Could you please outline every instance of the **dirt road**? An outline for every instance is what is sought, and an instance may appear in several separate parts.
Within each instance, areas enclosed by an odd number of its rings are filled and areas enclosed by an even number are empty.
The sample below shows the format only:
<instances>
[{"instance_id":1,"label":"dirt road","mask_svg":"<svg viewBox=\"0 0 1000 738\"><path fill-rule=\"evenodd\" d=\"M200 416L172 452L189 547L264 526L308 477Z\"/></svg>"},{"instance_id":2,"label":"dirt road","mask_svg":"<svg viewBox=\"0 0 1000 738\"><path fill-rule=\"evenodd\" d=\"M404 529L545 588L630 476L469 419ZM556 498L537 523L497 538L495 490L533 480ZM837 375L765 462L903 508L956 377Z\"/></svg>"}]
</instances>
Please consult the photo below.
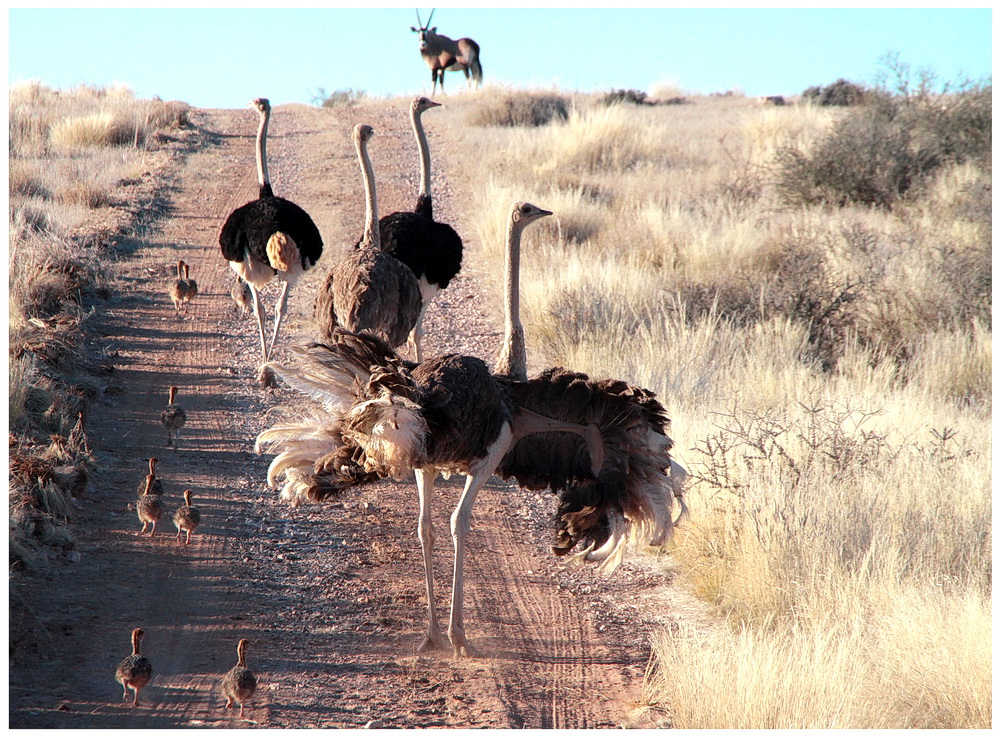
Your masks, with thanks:
<instances>
[{"instance_id":1,"label":"dirt road","mask_svg":"<svg viewBox=\"0 0 1000 738\"><path fill-rule=\"evenodd\" d=\"M166 211L143 238L123 243L116 297L97 306L95 345L115 367L86 422L99 467L74 521L78 544L49 574L13 580L11 633L17 635L10 671L10 726L19 728L232 727L305 728L401 727L584 728L666 724L669 716L636 710L649 653L649 633L669 622L672 593L665 576L643 563L628 563L610 579L563 567L548 551L548 499L494 480L480 495L469 542L466 624L482 658L456 661L447 653L415 655L426 613L413 484L379 483L328 505L291 509L264 485L269 458L253 453L254 436L299 400L289 390L264 391L253 382L260 352L252 319L239 315L229 296L233 275L219 254L216 236L228 212L254 196L253 141L256 118L250 110L199 110L192 114L199 146L175 163ZM276 193L293 199L313 215L327 243L322 262L293 291L282 346L310 337L312 295L331 264L362 232L363 199L349 131L356 122L369 122L378 133L371 147L383 213L412 207L418 162L404 111L370 104L338 111L284 105L275 109L268 146ZM470 269L429 309L425 351L467 351L492 361L501 323L479 275ZM189 546L178 545L166 515L153 538L142 536L131 505L148 456L158 456L170 514L190 487L204 520ZM224 710L218 677L235 663L237 639L249 638L248 661L262 683L244 722ZM138 709L123 701L113 675L116 663L129 653L129 632L138 625L146 629L145 649L155 673ZM462 480L440 481L436 511L439 614L446 619L451 559L447 520ZM177 317L165 289L178 257L188 262L201 291L185 316ZM172 383L189 416L177 450L168 449L159 417ZM448 160L437 157L436 213L468 234L448 182ZM467 250L479 248L471 236L464 235ZM265 297L270 312L276 288Z\"/></svg>"}]
</instances>

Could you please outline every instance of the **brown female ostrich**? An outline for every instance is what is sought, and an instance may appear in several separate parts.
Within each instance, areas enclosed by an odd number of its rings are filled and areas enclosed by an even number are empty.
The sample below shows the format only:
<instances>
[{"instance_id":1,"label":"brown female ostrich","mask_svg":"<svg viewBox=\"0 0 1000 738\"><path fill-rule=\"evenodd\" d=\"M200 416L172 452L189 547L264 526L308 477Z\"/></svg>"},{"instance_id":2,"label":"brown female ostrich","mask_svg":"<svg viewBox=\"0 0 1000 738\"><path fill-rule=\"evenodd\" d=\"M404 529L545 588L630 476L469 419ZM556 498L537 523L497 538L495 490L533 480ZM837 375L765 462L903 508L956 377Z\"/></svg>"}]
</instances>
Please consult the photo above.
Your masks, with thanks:
<instances>
[{"instance_id":1,"label":"brown female ostrich","mask_svg":"<svg viewBox=\"0 0 1000 738\"><path fill-rule=\"evenodd\" d=\"M146 478L143 491L136 502L136 511L142 526L140 533L145 533L147 526L151 523L150 537L154 536L157 523L161 519L164 510L160 495L153 492L154 476L150 473Z\"/></svg>"},{"instance_id":2,"label":"brown female ostrich","mask_svg":"<svg viewBox=\"0 0 1000 738\"><path fill-rule=\"evenodd\" d=\"M273 349L284 314L289 290L302 274L316 264L322 253L322 238L312 219L301 207L286 199L274 196L267 172L266 151L266 134L271 110L268 99L259 98L252 101L260 116L256 148L256 156L260 193L258 199L247 203L231 213L222 228L219 239L222 254L236 274L250 286L254 313L257 319L263 359L263 364L267 362ZM265 342L264 309L258 292L275 275L283 283L277 304L274 327L269 345ZM272 384L273 378L262 370L257 377L264 384Z\"/></svg>"},{"instance_id":3,"label":"brown female ostrich","mask_svg":"<svg viewBox=\"0 0 1000 738\"><path fill-rule=\"evenodd\" d=\"M583 374L554 369L528 382L509 375L523 373L523 336L517 314L517 271L521 232L530 223L551 213L528 203L516 203L510 214L507 244L507 345L499 374L490 374L480 359L450 355L415 364L403 361L373 337L343 332L333 336L330 345L315 344L297 352L302 359L295 368L274 367L289 385L325 405L333 420L318 417L269 429L258 437L258 449L280 450L269 470L269 484L285 475L284 496L295 502L332 496L358 480L357 471L397 477L414 470L420 502L418 533L423 547L430 620L421 650L436 644L440 633L435 614L431 563L430 494L438 471L461 471L467 475L466 486L451 520L455 551L454 583L449 637L457 655L469 652L462 615L464 542L475 494L496 469L530 487L548 486L561 497L555 553L565 554L582 542L581 559L614 567L627 541L665 542L675 523L669 514L682 470L670 461L666 414L651 392L615 380L593 381Z\"/></svg>"},{"instance_id":4,"label":"brown female ostrich","mask_svg":"<svg viewBox=\"0 0 1000 738\"><path fill-rule=\"evenodd\" d=\"M223 676L221 684L223 696L227 699L226 709L230 709L234 702L238 702L240 706L239 718L243 717L245 704L252 698L256 690L258 683L257 677L246 667L246 648L248 644L247 639L240 639L237 650L238 663Z\"/></svg>"},{"instance_id":5,"label":"brown female ostrich","mask_svg":"<svg viewBox=\"0 0 1000 738\"><path fill-rule=\"evenodd\" d=\"M175 310L179 313L181 307L183 303L187 285L184 276L184 270L185 262L180 259L177 264L177 278L171 281L168 289L168 293L175 306Z\"/></svg>"},{"instance_id":6,"label":"brown female ostrich","mask_svg":"<svg viewBox=\"0 0 1000 738\"><path fill-rule=\"evenodd\" d=\"M123 701L127 700L127 694L130 687L134 693L133 706L139 706L139 692L151 681L152 669L150 661L140 653L140 644L145 632L140 628L134 628L131 637L133 650L131 655L126 657L118 664L115 674L116 681L123 685Z\"/></svg>"},{"instance_id":7,"label":"brown female ostrich","mask_svg":"<svg viewBox=\"0 0 1000 738\"><path fill-rule=\"evenodd\" d=\"M178 387L172 386L169 390L169 398L168 405L161 413L161 422L166 427L168 434L167 446L173 445L176 451L179 440L179 430L186 424L186 412L182 407L175 403L176 395L178 391Z\"/></svg>"},{"instance_id":8,"label":"brown female ostrich","mask_svg":"<svg viewBox=\"0 0 1000 738\"><path fill-rule=\"evenodd\" d=\"M337 326L353 331L366 331L381 337L393 347L401 345L413 331L421 311L420 288L412 271L394 257L380 250L380 241L376 187L367 145L374 133L370 126L358 124L352 132L365 188L365 230L354 250L345 258L333 266L317 296L314 310L322 338L329 340ZM419 356L419 345L414 350Z\"/></svg>"},{"instance_id":9,"label":"brown female ostrich","mask_svg":"<svg viewBox=\"0 0 1000 738\"><path fill-rule=\"evenodd\" d=\"M201 518L201 514L198 508L191 505L192 490L188 489L183 491L184 504L179 507L174 514L173 521L177 529L176 539L179 541L182 534L186 532L186 537L185 544L190 544L191 534L198 528Z\"/></svg>"},{"instance_id":10,"label":"brown female ostrich","mask_svg":"<svg viewBox=\"0 0 1000 738\"><path fill-rule=\"evenodd\" d=\"M410 117L420 156L420 188L414 212L395 212L381 218L379 224L381 250L392 255L408 266L417 278L422 300L422 307L409 342L419 362L420 358L419 346L423 336L422 323L427 307L440 290L444 289L460 270L463 253L463 241L450 225L434 220L431 187L431 166L429 149L421 118L423 112L441 104L418 95L410 102Z\"/></svg>"}]
</instances>

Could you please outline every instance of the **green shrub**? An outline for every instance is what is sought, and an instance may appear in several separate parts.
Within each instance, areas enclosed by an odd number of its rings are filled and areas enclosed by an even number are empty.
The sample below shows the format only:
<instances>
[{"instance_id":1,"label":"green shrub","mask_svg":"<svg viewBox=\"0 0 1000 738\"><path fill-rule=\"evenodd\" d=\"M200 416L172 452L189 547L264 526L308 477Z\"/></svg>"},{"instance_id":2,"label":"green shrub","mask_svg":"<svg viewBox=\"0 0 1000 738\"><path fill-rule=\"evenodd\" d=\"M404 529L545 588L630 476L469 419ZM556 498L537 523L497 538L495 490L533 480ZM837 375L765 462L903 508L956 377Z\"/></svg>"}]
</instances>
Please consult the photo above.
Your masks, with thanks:
<instances>
[{"instance_id":1,"label":"green shrub","mask_svg":"<svg viewBox=\"0 0 1000 738\"><path fill-rule=\"evenodd\" d=\"M510 127L525 126L545 126L554 120L565 121L569 114L569 103L567 98L550 94L518 93L507 95L488 102L475 110L468 116L467 121L470 125L485 127L490 126Z\"/></svg>"}]
</instances>

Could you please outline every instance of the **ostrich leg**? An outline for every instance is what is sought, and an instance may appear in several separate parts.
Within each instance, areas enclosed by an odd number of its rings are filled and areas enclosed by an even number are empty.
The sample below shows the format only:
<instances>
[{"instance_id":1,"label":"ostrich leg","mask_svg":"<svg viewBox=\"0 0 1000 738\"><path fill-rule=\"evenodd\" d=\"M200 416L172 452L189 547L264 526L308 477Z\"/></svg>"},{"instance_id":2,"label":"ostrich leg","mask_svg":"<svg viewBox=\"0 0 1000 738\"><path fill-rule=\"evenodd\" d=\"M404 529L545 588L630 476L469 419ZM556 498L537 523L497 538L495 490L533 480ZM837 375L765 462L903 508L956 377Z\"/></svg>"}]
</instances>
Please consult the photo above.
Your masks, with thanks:
<instances>
[{"instance_id":1,"label":"ostrich leg","mask_svg":"<svg viewBox=\"0 0 1000 738\"><path fill-rule=\"evenodd\" d=\"M513 439L510 425L505 423L498 438L491 447L488 454L473 465L467 478L465 487L458 504L451 517L451 528L455 553L451 612L448 633L456 657L477 655L465 635L463 610L464 604L464 548L470 524L472 509L479 490L489 479L510 447Z\"/></svg>"},{"instance_id":2,"label":"ostrich leg","mask_svg":"<svg viewBox=\"0 0 1000 738\"><path fill-rule=\"evenodd\" d=\"M264 308L257 287L252 283L248 282L251 291L253 302L253 311L257 321L263 359L262 363L267 363L268 359L268 353L265 340L264 321Z\"/></svg>"},{"instance_id":3,"label":"ostrich leg","mask_svg":"<svg viewBox=\"0 0 1000 738\"><path fill-rule=\"evenodd\" d=\"M418 648L419 653L441 647L441 631L436 615L432 564L434 536L431 516L430 497L437 474L436 469L414 469L418 489L419 503L418 537L421 543L425 572L429 619L427 631Z\"/></svg>"},{"instance_id":4,"label":"ostrich leg","mask_svg":"<svg viewBox=\"0 0 1000 738\"><path fill-rule=\"evenodd\" d=\"M273 353L273 349L286 308L287 298L290 287L290 282L283 281L281 292L277 304L275 322L274 328L267 354L265 357L265 363L268 357Z\"/></svg>"}]
</instances>

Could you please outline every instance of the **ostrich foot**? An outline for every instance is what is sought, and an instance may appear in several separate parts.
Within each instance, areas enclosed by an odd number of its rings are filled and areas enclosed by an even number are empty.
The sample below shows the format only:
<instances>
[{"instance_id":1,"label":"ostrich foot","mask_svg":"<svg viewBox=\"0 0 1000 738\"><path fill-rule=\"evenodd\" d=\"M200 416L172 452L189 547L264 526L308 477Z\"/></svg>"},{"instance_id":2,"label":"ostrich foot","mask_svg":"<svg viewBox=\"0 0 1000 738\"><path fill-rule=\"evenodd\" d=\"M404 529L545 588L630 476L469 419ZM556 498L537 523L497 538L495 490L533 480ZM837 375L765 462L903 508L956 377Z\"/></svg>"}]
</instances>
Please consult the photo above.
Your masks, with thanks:
<instances>
[{"instance_id":1,"label":"ostrich foot","mask_svg":"<svg viewBox=\"0 0 1000 738\"><path fill-rule=\"evenodd\" d=\"M278 386L277 378L273 370L270 366L264 365L260 367L257 377L258 381L263 387L270 388L277 388Z\"/></svg>"},{"instance_id":2,"label":"ostrich foot","mask_svg":"<svg viewBox=\"0 0 1000 738\"><path fill-rule=\"evenodd\" d=\"M428 632L421 641L417 648L417 653L424 653L436 650L444 650L445 648L439 635Z\"/></svg>"},{"instance_id":3,"label":"ostrich foot","mask_svg":"<svg viewBox=\"0 0 1000 738\"><path fill-rule=\"evenodd\" d=\"M455 659L468 658L476 658L480 656L479 651L470 644L466 639L458 643L453 643Z\"/></svg>"},{"instance_id":4,"label":"ostrich foot","mask_svg":"<svg viewBox=\"0 0 1000 738\"><path fill-rule=\"evenodd\" d=\"M469 658L474 658L479 656L478 652L472 645L465 636L463 631L453 631L448 635L454 650L454 658L459 659L464 657Z\"/></svg>"}]
</instances>

